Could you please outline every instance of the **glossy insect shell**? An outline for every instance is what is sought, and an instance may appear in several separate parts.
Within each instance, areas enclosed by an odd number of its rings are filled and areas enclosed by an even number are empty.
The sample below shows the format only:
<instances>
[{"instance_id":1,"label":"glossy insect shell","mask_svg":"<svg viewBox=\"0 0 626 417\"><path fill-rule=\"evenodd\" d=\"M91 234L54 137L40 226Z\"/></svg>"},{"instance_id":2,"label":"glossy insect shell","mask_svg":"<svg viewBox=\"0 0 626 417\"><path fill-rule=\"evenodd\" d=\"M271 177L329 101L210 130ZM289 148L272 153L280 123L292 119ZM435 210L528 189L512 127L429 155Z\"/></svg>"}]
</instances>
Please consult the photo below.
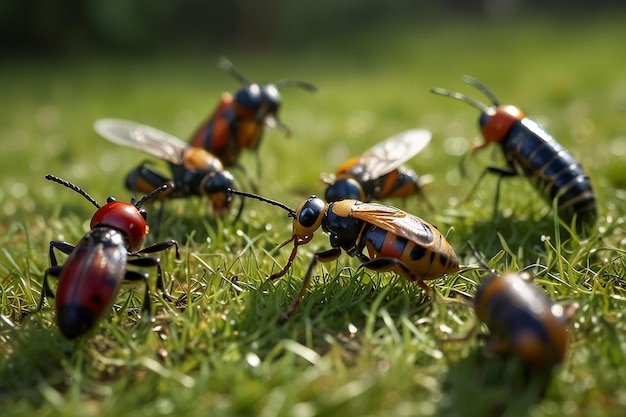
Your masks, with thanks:
<instances>
[{"instance_id":1,"label":"glossy insect shell","mask_svg":"<svg viewBox=\"0 0 626 417\"><path fill-rule=\"evenodd\" d=\"M258 114L256 115L262 117L266 114L276 113L279 107L281 101L281 97L277 87L273 84L261 85L254 82L235 92L235 102L240 106L255 113L262 109L264 114Z\"/></svg>"},{"instance_id":2,"label":"glossy insect shell","mask_svg":"<svg viewBox=\"0 0 626 417\"><path fill-rule=\"evenodd\" d=\"M127 254L126 242L122 233L116 230L104 227L97 227L86 235L76 246L64 265L60 275L56 298L57 323L61 331L67 338L72 339L84 333L93 327L96 323L110 308L118 292L125 273Z\"/></svg>"},{"instance_id":3,"label":"glossy insect shell","mask_svg":"<svg viewBox=\"0 0 626 417\"><path fill-rule=\"evenodd\" d=\"M217 108L210 118L199 127L190 140L192 146L205 149L213 154L226 166L236 165L241 149L257 149L263 132L263 120L257 120L255 111L238 104L230 93L224 93L221 98Z\"/></svg>"},{"instance_id":4,"label":"glossy insect shell","mask_svg":"<svg viewBox=\"0 0 626 417\"><path fill-rule=\"evenodd\" d=\"M145 211L138 209L133 204L117 201L110 199L107 204L99 208L93 216L91 220L90 226L92 230L98 227L107 227L115 229L120 232L127 238L130 251L136 251L141 245L150 230L145 219Z\"/></svg>"},{"instance_id":5,"label":"glossy insect shell","mask_svg":"<svg viewBox=\"0 0 626 417\"><path fill-rule=\"evenodd\" d=\"M528 273L495 273L481 284L474 297L474 303L476 314L490 329L490 345L494 351L503 354L513 352L519 356L522 361L539 371L546 371L564 360L567 345L569 320L563 307L551 301L543 291L533 283Z\"/></svg>"},{"instance_id":6,"label":"glossy insect shell","mask_svg":"<svg viewBox=\"0 0 626 417\"><path fill-rule=\"evenodd\" d=\"M535 122L525 117L523 112L514 106L502 105L482 113L479 121L486 143L475 149L479 149L492 142L499 142L508 163L524 173L550 206L557 197L559 217L569 225L576 214L576 229L580 232L586 233L597 220L597 212L595 195L589 178L580 165L567 150Z\"/></svg>"},{"instance_id":7,"label":"glossy insect shell","mask_svg":"<svg viewBox=\"0 0 626 417\"><path fill-rule=\"evenodd\" d=\"M412 281L434 279L459 270L459 261L455 252L445 237L432 225L420 218L393 207L375 203L366 203L354 200L344 200L329 204L323 226L325 230L331 233L331 245L341 247L352 256L366 248L371 259L390 258L401 260L404 266L396 265L385 270L393 271Z\"/></svg>"},{"instance_id":8,"label":"glossy insect shell","mask_svg":"<svg viewBox=\"0 0 626 417\"><path fill-rule=\"evenodd\" d=\"M343 249L348 255L357 257L366 267L381 272L394 272L411 281L415 281L426 291L430 291L423 281L440 277L459 270L459 260L453 249L444 236L435 227L415 216L393 207L374 203L366 203L356 200L344 200L327 204L316 196L312 196L300 204L294 215L292 240L296 241L288 267L293 259L297 246L308 243L320 227L329 234L330 243L333 248ZM339 250L329 258L335 259L340 254ZM362 253L368 251L369 258ZM282 276L284 269L282 273L273 277Z\"/></svg>"},{"instance_id":9,"label":"glossy insect shell","mask_svg":"<svg viewBox=\"0 0 626 417\"><path fill-rule=\"evenodd\" d=\"M301 239L309 238L313 236L314 232L320 228L326 214L328 205L321 199L315 196L311 196L300 204L296 210L293 226L293 234Z\"/></svg>"}]
</instances>

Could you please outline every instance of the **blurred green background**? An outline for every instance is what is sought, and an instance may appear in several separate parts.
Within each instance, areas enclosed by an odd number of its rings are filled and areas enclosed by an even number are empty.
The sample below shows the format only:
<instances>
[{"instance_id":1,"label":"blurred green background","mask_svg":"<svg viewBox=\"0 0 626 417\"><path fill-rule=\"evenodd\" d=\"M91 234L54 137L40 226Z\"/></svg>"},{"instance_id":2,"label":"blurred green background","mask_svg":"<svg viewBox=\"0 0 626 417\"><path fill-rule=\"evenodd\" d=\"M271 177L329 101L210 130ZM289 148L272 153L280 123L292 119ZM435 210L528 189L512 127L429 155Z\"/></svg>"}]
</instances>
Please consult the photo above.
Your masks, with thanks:
<instances>
[{"instance_id":1,"label":"blurred green background","mask_svg":"<svg viewBox=\"0 0 626 417\"><path fill-rule=\"evenodd\" d=\"M609 6L615 8L616 2L608 0L587 1L493 0L447 0L435 2L426 0L347 0L341 1L323 0L312 2L238 0L221 2L193 0L90 0L79 2L71 0L34 0L28 3L18 0L4 0L0 6L0 34L10 42L4 42L2 48L13 52L26 53L34 51L48 53L67 52L97 47L147 51L184 44L203 47L237 43L247 48L286 46L307 48L320 42L376 30L381 23L419 25L435 20L442 24L451 16L461 17L484 18L494 21L515 19L522 15L537 17L549 15L561 20L578 16L587 16Z\"/></svg>"}]
</instances>

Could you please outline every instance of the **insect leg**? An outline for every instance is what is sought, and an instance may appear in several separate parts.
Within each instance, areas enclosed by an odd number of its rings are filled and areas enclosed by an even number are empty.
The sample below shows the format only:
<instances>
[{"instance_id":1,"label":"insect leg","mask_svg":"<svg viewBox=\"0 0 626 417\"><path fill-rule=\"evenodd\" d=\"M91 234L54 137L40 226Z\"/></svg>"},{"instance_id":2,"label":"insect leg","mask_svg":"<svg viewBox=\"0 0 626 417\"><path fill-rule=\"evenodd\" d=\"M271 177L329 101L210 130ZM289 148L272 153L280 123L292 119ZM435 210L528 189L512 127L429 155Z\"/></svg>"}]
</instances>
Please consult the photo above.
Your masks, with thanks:
<instances>
[{"instance_id":1,"label":"insect leg","mask_svg":"<svg viewBox=\"0 0 626 417\"><path fill-rule=\"evenodd\" d=\"M165 241L154 244L132 254L133 255L143 254L148 253L153 253L167 250L173 246L175 247L175 255L177 260L180 260L179 249L178 244L176 240L168 240L170 241Z\"/></svg>"},{"instance_id":2,"label":"insect leg","mask_svg":"<svg viewBox=\"0 0 626 417\"><path fill-rule=\"evenodd\" d=\"M333 248L326 251L314 254L300 288L296 297L285 313L285 318L288 319L296 310L299 305L310 282L314 266L319 262L330 262L337 259L341 254L341 249L337 248Z\"/></svg>"},{"instance_id":3,"label":"insect leg","mask_svg":"<svg viewBox=\"0 0 626 417\"><path fill-rule=\"evenodd\" d=\"M50 263L53 267L58 265L56 257L54 253L54 248L55 248L63 253L68 255L71 254L75 247L75 246L67 242L61 241L50 241L49 254Z\"/></svg>"},{"instance_id":4,"label":"insect leg","mask_svg":"<svg viewBox=\"0 0 626 417\"><path fill-rule=\"evenodd\" d=\"M144 281L145 285L145 289L144 298L142 304L142 311L150 315L151 313L151 306L149 286L149 279L147 274L140 273L135 271L126 271L124 279L128 281Z\"/></svg>"},{"instance_id":5,"label":"insect leg","mask_svg":"<svg viewBox=\"0 0 626 417\"><path fill-rule=\"evenodd\" d=\"M399 259L390 257L379 257L363 263L363 266L378 272L386 272L393 271L406 278L418 284L424 291L427 297L431 299L431 290L429 286L425 284L424 280L416 276L406 264Z\"/></svg>"},{"instance_id":6,"label":"insect leg","mask_svg":"<svg viewBox=\"0 0 626 417\"><path fill-rule=\"evenodd\" d=\"M31 311L25 311L21 313L21 317L22 321L26 316L39 311L43 308L44 301L46 297L50 298L54 298L55 296L48 283L48 277L49 275L57 277L61 274L62 266L52 266L46 270L44 274L41 293L39 301L36 308Z\"/></svg>"},{"instance_id":7,"label":"insect leg","mask_svg":"<svg viewBox=\"0 0 626 417\"><path fill-rule=\"evenodd\" d=\"M297 239L294 243L294 246L290 255L287 263L282 270L269 276L267 280L273 280L281 277L284 276L291 266L297 254L297 249L299 245ZM284 242L281 246L281 247L286 244L295 239L295 237L292 237L291 239Z\"/></svg>"},{"instance_id":8,"label":"insect leg","mask_svg":"<svg viewBox=\"0 0 626 417\"><path fill-rule=\"evenodd\" d=\"M507 167L503 168L497 167L487 167L483 173L492 173L498 175L494 205L493 219L494 217L494 220L497 216L499 204L501 182L502 178L507 177L516 176L517 174L513 167Z\"/></svg>"},{"instance_id":9,"label":"insect leg","mask_svg":"<svg viewBox=\"0 0 626 417\"><path fill-rule=\"evenodd\" d=\"M164 284L162 267L159 258L145 257L137 257L128 259L127 264L142 267L157 267L157 287L162 293L164 298L170 301L176 301L175 297L171 296L166 288Z\"/></svg>"}]
</instances>

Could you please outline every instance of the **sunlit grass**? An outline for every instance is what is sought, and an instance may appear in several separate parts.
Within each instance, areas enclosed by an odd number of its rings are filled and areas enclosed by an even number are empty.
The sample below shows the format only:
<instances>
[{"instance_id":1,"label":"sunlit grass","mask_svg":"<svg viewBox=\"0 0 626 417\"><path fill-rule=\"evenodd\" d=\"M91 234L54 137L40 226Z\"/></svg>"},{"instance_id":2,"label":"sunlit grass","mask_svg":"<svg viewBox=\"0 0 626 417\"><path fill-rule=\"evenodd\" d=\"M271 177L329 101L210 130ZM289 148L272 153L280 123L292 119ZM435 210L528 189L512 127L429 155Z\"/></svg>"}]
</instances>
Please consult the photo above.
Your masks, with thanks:
<instances>
[{"instance_id":1,"label":"sunlit grass","mask_svg":"<svg viewBox=\"0 0 626 417\"><path fill-rule=\"evenodd\" d=\"M435 25L399 27L298 52L276 50L263 54L238 50L225 51L243 73L262 82L294 77L317 84L317 94L285 88L281 118L295 134L287 140L277 130L267 133L260 149L262 176L255 179L261 194L295 208L307 195L324 193L319 172L332 172L340 162L400 130L419 126L433 130L433 143L408 164L419 173L434 176L425 190L436 211L415 200L390 202L439 226L466 265L476 263L466 241L471 241L494 269L514 271L527 268L552 300L582 305L571 326L571 345L566 362L556 370L546 389L542 381L524 381L515 365L489 355L480 336L454 343L477 323L472 311L461 303L434 303L426 300L420 288L394 275L373 273L345 254L336 262L320 264L298 312L284 325L280 318L298 290L313 253L330 248L328 238L321 231L309 245L301 247L290 273L273 283L265 279L285 264L290 249L276 249L291 234L291 220L278 208L247 200L242 220L212 218L208 204L201 200L167 202L157 241L174 237L181 244L181 260L165 253L161 256L170 292L181 300L178 304L164 301L151 281L154 309L151 321L141 315L142 285L124 284L113 310L88 337L72 342L63 339L55 324L53 300L40 312L20 321L20 312L36 307L51 239L77 242L86 232L93 207L76 193L43 179L49 172L80 185L101 203L109 194L126 201L132 196L121 187L127 171L148 157L101 140L90 128L95 118L120 117L152 125L185 139L213 109L221 92L236 89L237 83L215 66L218 48L210 54L175 53L170 56L129 59L92 57L60 62L14 62L0 67L1 107L0 247L0 402L4 415L259 415L263 416L426 415L488 415L494 411L541 416L623 415L626 405L625 359L625 193L623 189L624 117L618 106L626 101L625 73L614 62L626 39L620 19L597 20L569 27L541 19L532 23ZM479 137L476 109L429 93L434 86L480 95L460 81L463 74L471 74L488 84L503 102L519 105L540 122L579 159L591 175L600 203L599 229L584 241L555 226L551 211L523 178L504 180L499 206L494 216L495 178L487 177L469 202L465 198L484 166L503 164L497 148L466 160L466 177L459 172L460 155ZM468 269L430 284L441 296L472 295L485 273ZM255 156L242 156L249 176L256 172ZM158 204L148 205L149 223L157 217ZM238 181L246 188L245 175L235 170Z\"/></svg>"}]
</instances>

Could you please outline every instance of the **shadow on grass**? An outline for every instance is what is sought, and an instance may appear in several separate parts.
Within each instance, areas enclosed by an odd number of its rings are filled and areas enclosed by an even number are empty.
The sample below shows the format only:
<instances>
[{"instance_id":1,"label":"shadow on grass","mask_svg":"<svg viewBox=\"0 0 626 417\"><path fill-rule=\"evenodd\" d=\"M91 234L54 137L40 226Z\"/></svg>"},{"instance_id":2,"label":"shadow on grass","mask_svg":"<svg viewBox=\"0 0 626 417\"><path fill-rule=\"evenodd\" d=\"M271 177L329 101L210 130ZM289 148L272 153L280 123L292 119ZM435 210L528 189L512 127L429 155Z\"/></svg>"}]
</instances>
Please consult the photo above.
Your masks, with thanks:
<instances>
[{"instance_id":1,"label":"shadow on grass","mask_svg":"<svg viewBox=\"0 0 626 417\"><path fill-rule=\"evenodd\" d=\"M539 374L526 367L515 357L504 358L490 355L482 348L473 350L468 356L450 364L449 371L443 389L446 394L442 403L441 416L470 416L474 417L489 416L499 417L527 415L530 408L542 400L548 387L552 374Z\"/></svg>"}]
</instances>

